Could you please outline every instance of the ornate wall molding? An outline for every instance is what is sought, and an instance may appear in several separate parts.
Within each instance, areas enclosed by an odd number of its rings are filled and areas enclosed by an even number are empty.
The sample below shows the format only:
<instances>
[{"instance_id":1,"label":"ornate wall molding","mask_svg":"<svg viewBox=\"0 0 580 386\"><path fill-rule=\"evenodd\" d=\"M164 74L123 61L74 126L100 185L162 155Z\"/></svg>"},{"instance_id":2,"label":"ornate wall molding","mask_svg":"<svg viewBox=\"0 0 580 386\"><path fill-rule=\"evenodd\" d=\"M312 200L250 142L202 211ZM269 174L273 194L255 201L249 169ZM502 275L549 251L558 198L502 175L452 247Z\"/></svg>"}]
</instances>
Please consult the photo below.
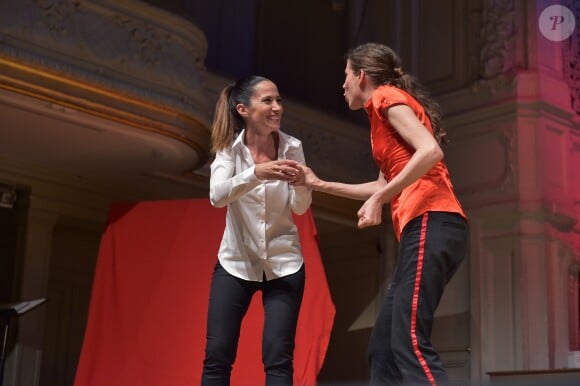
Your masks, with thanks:
<instances>
[{"instance_id":1,"label":"ornate wall molding","mask_svg":"<svg viewBox=\"0 0 580 386\"><path fill-rule=\"evenodd\" d=\"M43 9L43 21L47 28L51 31L62 33L66 31L66 26L72 15L80 5L80 1L70 0L59 1L51 0L35 0L38 6Z\"/></svg>"},{"instance_id":2,"label":"ornate wall molding","mask_svg":"<svg viewBox=\"0 0 580 386\"><path fill-rule=\"evenodd\" d=\"M447 120L451 141L445 148L445 159L453 179L455 188L460 196L462 203L469 207L473 206L477 207L494 203L511 201L517 198L519 173L518 168L518 134L513 125L516 112L514 106L503 104L472 111L468 114L457 115Z\"/></svg>"},{"instance_id":3,"label":"ornate wall molding","mask_svg":"<svg viewBox=\"0 0 580 386\"><path fill-rule=\"evenodd\" d=\"M477 75L478 79L474 82L472 86L474 90L478 90L482 88L494 90L512 82L516 67L516 37L518 33L516 19L516 8L513 0L483 0L483 8L479 19L481 19L480 40L479 70Z\"/></svg>"},{"instance_id":4,"label":"ornate wall molding","mask_svg":"<svg viewBox=\"0 0 580 386\"><path fill-rule=\"evenodd\" d=\"M12 91L117 121L132 127L164 135L188 144L200 155L200 162L205 162L209 140L209 122L210 112L203 86L204 60L208 48L203 32L187 20L136 0L5 0L0 3L0 87Z\"/></svg>"},{"instance_id":5,"label":"ornate wall molding","mask_svg":"<svg viewBox=\"0 0 580 386\"><path fill-rule=\"evenodd\" d=\"M576 26L575 30L569 38L562 43L563 55L563 69L564 79L570 88L571 96L570 94L571 107L576 114L580 116L580 31L580 2L576 1L566 1L562 3L569 8L576 17Z\"/></svg>"}]
</instances>

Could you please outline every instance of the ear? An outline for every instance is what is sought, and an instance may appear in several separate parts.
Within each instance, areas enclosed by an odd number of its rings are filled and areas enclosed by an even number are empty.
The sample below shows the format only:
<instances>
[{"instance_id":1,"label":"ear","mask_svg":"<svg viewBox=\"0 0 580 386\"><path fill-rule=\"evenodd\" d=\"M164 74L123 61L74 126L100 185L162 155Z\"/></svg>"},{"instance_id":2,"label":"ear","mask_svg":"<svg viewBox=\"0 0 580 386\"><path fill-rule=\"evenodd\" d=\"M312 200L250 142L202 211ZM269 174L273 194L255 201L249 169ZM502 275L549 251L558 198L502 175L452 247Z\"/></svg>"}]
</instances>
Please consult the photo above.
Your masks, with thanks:
<instances>
[{"instance_id":1,"label":"ear","mask_svg":"<svg viewBox=\"0 0 580 386\"><path fill-rule=\"evenodd\" d=\"M237 112L243 117L247 117L248 113L246 106L240 103L241 104L237 104L236 107Z\"/></svg>"},{"instance_id":2,"label":"ear","mask_svg":"<svg viewBox=\"0 0 580 386\"><path fill-rule=\"evenodd\" d=\"M359 83L359 85L361 89L364 88L367 79L365 70L360 70L358 77Z\"/></svg>"}]
</instances>

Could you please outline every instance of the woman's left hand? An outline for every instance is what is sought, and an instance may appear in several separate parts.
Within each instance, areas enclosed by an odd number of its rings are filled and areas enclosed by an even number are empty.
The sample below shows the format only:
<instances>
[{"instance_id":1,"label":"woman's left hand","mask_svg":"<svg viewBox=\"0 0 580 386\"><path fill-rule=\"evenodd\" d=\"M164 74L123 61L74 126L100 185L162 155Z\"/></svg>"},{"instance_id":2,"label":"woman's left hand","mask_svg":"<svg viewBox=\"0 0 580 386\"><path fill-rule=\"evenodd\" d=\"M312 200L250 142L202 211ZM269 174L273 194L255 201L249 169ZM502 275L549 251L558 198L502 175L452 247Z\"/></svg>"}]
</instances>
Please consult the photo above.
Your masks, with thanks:
<instances>
[{"instance_id":1,"label":"woman's left hand","mask_svg":"<svg viewBox=\"0 0 580 386\"><path fill-rule=\"evenodd\" d=\"M357 213L358 217L358 228L363 228L371 226L378 225L382 222L382 214L383 202L374 194L364 203Z\"/></svg>"}]
</instances>

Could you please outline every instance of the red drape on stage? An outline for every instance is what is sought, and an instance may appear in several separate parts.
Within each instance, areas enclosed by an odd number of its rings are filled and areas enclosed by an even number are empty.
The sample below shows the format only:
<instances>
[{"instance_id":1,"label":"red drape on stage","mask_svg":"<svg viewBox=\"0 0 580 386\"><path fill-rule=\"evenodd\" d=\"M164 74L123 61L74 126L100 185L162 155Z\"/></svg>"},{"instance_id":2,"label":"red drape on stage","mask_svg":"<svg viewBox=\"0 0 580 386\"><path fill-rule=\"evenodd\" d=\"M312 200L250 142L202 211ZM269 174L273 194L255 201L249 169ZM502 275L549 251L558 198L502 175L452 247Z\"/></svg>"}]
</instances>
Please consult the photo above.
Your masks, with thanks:
<instances>
[{"instance_id":1,"label":"red drape on stage","mask_svg":"<svg viewBox=\"0 0 580 386\"><path fill-rule=\"evenodd\" d=\"M116 204L111 207L107 226L101 241L94 279L86 331L75 379L74 386L192 386L200 383L205 344L206 318L211 277L225 222L225 209L212 208L207 199L145 202L133 204ZM315 225L309 210L304 216L295 216L300 235L306 267L306 287L297 332L295 358L295 385L314 385L325 356L335 313L317 246ZM255 297L243 323L239 348L232 375L232 385L257 385L265 383L261 360L261 335L263 318L260 293Z\"/></svg>"}]
</instances>

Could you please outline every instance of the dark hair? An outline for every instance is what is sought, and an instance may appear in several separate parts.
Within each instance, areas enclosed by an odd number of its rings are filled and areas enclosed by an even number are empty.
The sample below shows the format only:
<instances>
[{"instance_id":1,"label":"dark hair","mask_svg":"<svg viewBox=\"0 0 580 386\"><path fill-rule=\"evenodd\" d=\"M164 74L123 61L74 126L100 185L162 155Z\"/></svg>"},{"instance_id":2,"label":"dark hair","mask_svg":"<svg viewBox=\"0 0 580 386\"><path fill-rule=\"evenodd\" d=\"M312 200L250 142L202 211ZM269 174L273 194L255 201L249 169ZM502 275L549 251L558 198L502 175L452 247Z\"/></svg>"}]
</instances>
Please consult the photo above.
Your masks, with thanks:
<instances>
[{"instance_id":1,"label":"dark hair","mask_svg":"<svg viewBox=\"0 0 580 386\"><path fill-rule=\"evenodd\" d=\"M222 90L216 103L214 119L211 128L211 138L212 142L211 151L213 153L228 148L232 144L235 133L240 131L245 128L245 122L235 107L239 104L249 105L256 86L260 82L270 80L264 77L255 75L251 75L228 85Z\"/></svg>"},{"instance_id":2,"label":"dark hair","mask_svg":"<svg viewBox=\"0 0 580 386\"><path fill-rule=\"evenodd\" d=\"M445 138L446 132L444 128L440 126L441 114L441 110L439 104L429 97L427 90L422 86L416 78L402 70L401 61L398 55L389 47L385 45L376 43L365 43L347 52L346 58L350 63L350 67L357 76L362 69L375 85L389 84L407 92L417 100L423 107L431 122L435 138L441 145L447 142Z\"/></svg>"}]
</instances>

